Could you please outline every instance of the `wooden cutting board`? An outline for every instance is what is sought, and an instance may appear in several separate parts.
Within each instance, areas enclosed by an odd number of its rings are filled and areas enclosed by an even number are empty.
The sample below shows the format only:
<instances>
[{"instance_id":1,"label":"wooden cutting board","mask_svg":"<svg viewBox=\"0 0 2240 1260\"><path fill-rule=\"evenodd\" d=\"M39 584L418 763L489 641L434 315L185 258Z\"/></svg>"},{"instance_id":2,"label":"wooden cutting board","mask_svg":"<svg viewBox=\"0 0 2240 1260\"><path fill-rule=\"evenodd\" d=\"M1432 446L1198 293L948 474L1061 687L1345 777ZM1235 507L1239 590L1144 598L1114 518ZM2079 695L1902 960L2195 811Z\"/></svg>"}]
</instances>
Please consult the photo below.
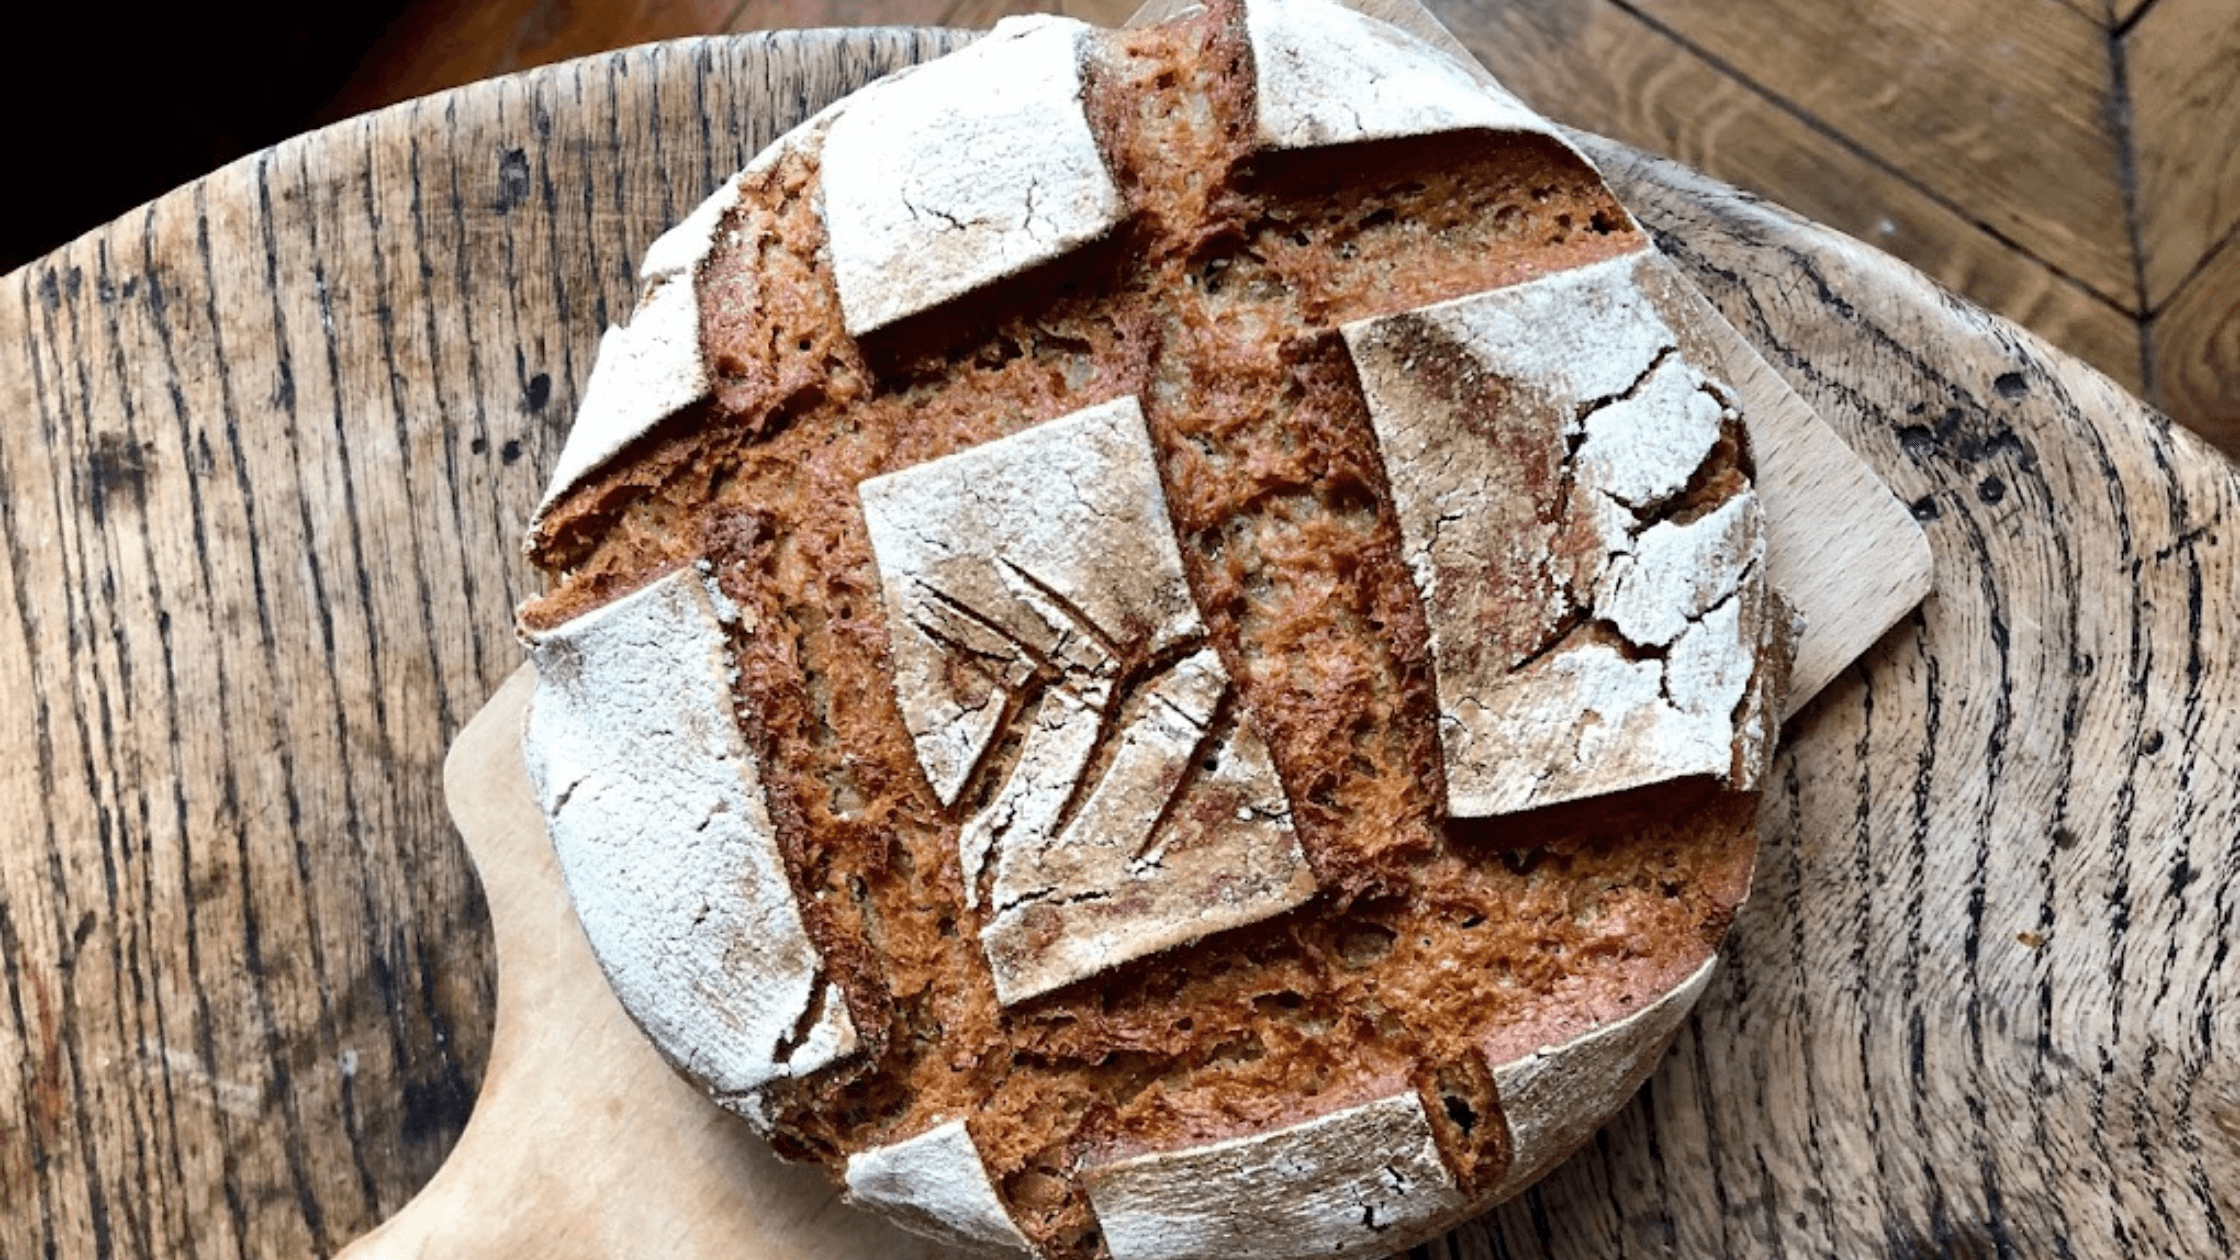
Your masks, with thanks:
<instances>
[{"instance_id":1,"label":"wooden cutting board","mask_svg":"<svg viewBox=\"0 0 2240 1260\"><path fill-rule=\"evenodd\" d=\"M344 1253L351 1260L442 1254L460 1256L661 1254L744 1260L844 1260L876 1247L892 1255L946 1255L946 1250L844 1206L821 1173L780 1164L744 1127L676 1077L615 1001L574 917L522 765L520 738L534 673L525 665L467 725L446 760L445 792L489 899L500 975L496 1031L485 1085L460 1144L433 1182L396 1217ZM1787 707L1795 711L1917 604L1930 587L1931 562L1924 532L1888 489L1706 303L1701 303L1750 426L1768 524L1768 573L1802 622ZM1379 0L1377 13L1451 46L1437 21L1408 0Z\"/></svg>"},{"instance_id":2,"label":"wooden cutting board","mask_svg":"<svg viewBox=\"0 0 2240 1260\"><path fill-rule=\"evenodd\" d=\"M484 1064L495 1090L518 1053L486 1042L490 949L462 853L449 843L436 764L469 712L516 661L501 613L531 582L511 553L601 323L643 246L779 128L877 70L944 47L932 33L856 32L690 42L513 76L314 135L214 175L0 282L0 695L0 1026L0 1208L0 1254L324 1254L393 1212L436 1170ZM2240 748L2240 693L2223 606L2240 555L2223 523L2240 496L2231 467L2086 369L1866 249L1664 164L1592 145L1622 194L1687 273L1924 523L1940 574L1931 599L1795 718L1766 811L1767 853L1724 971L1648 1092L1541 1188L1434 1248L1480 1255L2223 1254L2240 1202L2232 893L2240 804L2221 766ZM555 1253L635 1255L682 1243L641 1187L602 1192L591 1179L677 1144L589 1124L619 1050L591 1031L557 1034L582 1097L521 1104L585 1134L528 1187L429 1189L475 1216L431 1251L510 1245L506 1232L574 1211ZM726 1232L744 1228L700 1183L673 1177ZM475 1127L499 1135L506 1095L485 1091ZM488 911L503 942L513 892L493 884ZM549 916L529 948L557 950Z\"/></svg>"},{"instance_id":3,"label":"wooden cutting board","mask_svg":"<svg viewBox=\"0 0 2240 1260\"><path fill-rule=\"evenodd\" d=\"M358 1258L419 1255L432 1246L460 1256L585 1248L590 1255L656 1242L661 1253L808 1258L854 1254L873 1241L917 1253L935 1250L838 1205L826 1180L780 1166L733 1121L677 1080L614 1002L573 919L520 764L518 741L530 680L518 673L463 731L446 766L447 795L490 900L501 980L492 1062L474 1118L447 1165L405 1211L345 1254ZM1769 571L1803 622L1790 708L1797 708L1927 593L1931 567L1923 532L1882 484L1709 307L1703 305L1751 424L1769 523ZM1445 33L1419 7L1386 3L1379 8L1445 41ZM552 1203L539 1187L570 1186L568 1202Z\"/></svg>"}]
</instances>

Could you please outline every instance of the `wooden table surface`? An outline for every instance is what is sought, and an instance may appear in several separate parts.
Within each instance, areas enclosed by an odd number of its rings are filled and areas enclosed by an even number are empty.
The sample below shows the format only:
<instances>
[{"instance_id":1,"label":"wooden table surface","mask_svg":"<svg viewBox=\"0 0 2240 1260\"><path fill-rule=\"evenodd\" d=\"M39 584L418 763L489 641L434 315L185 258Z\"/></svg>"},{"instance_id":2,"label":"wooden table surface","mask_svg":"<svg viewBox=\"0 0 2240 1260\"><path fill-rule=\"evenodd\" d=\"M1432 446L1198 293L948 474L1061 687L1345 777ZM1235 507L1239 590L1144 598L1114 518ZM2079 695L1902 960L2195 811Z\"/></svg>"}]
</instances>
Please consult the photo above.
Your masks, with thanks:
<instances>
[{"instance_id":1,"label":"wooden table surface","mask_svg":"<svg viewBox=\"0 0 2240 1260\"><path fill-rule=\"evenodd\" d=\"M222 170L0 281L0 1237L0 1256L326 1255L398 1208L444 1159L486 1068L495 982L486 911L444 809L439 768L448 742L519 659L508 613L534 586L516 540L558 449L600 328L627 305L642 249L768 139L851 87L966 36L891 29L694 40L630 50L481 84L317 132ZM1765 856L1721 975L1645 1094L1547 1183L1433 1248L1474 1256L2223 1256L2240 1232L2240 886L2240 707L2228 613L2235 593L2234 468L2085 367L1866 248L1675 167L1595 145L1612 182L1729 318L1916 510L1937 554L1932 598L1793 722L1765 806Z\"/></svg>"}]
</instances>

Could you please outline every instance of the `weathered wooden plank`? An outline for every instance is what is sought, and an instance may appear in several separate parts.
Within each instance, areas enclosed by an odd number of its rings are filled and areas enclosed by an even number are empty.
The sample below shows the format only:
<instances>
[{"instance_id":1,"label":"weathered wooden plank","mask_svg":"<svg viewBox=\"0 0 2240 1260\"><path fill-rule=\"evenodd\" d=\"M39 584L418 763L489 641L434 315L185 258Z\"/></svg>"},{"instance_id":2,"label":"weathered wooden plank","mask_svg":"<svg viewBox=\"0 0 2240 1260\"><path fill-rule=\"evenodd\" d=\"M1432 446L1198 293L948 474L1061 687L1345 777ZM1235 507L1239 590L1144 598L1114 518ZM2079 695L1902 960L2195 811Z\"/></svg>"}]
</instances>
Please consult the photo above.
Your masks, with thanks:
<instances>
[{"instance_id":1,"label":"weathered wooden plank","mask_svg":"<svg viewBox=\"0 0 2240 1260\"><path fill-rule=\"evenodd\" d=\"M1971 299L2032 328L2136 390L2143 384L2137 327L2127 315L2074 280L2021 253L1912 183L1900 172L1833 139L1787 107L1662 33L1613 0L1522 0L1495 6L1432 0L1431 9L1503 83L1550 117L1649 151L1664 154L1888 251Z\"/></svg>"},{"instance_id":2,"label":"weathered wooden plank","mask_svg":"<svg viewBox=\"0 0 2240 1260\"><path fill-rule=\"evenodd\" d=\"M1660 1141L1692 1106L1737 1115L1708 1169L1735 1251L1799 1250L1819 1230L1836 1239L1835 1254L2224 1255L2240 1205L2240 1142L2230 1121L2240 1082L2228 1058L2236 967L2228 952L2239 794L2197 777L2240 745L2228 708L2240 690L2216 607L2240 575L2240 554L2214 525L2240 504L2240 477L2216 453L2021 331L1950 301L1874 254L1743 202L1701 200L1702 183L1673 168L1609 164L1622 195L1674 242L1683 267L1926 521L1940 582L1911 631L1886 638L1844 693L1828 695L1790 729L1784 770L1766 816L1774 833L1727 977L1735 1002L1705 1006L1693 1055L1704 1082L1692 1099L1655 1091ZM1845 1121L1807 1120L1784 1100L1841 1098ZM1694 1172L1655 1158L1632 1164L1640 1181L1665 1186ZM1551 1218L1574 1198L1565 1192L1541 1204ZM1846 873L1872 870L1884 884L1870 889Z\"/></svg>"},{"instance_id":3,"label":"weathered wooden plank","mask_svg":"<svg viewBox=\"0 0 2240 1260\"><path fill-rule=\"evenodd\" d=\"M437 773L448 740L519 657L508 613L532 586L517 543L600 326L632 296L635 261L652 237L781 129L855 84L944 48L954 37L891 32L662 47L545 70L356 121L252 156L0 281L0 686L0 831L0 1121L0 1255L326 1254L396 1208L439 1166L467 1116L487 1054L493 977L481 900L443 811Z\"/></svg>"},{"instance_id":4,"label":"weathered wooden plank","mask_svg":"<svg viewBox=\"0 0 2240 1260\"><path fill-rule=\"evenodd\" d=\"M2104 25L2049 0L2026 0L2020 6L1897 0L1867 10L1848 4L1739 5L1717 0L1654 0L1633 10L1887 167L1902 172L1949 206L2110 300L2133 303L2136 285L2126 230L2118 142L2110 121L2110 49ZM1577 0L1521 0L1515 5L1485 6L1481 18L1522 9L1553 30L1589 28ZM1440 16L1462 18L1472 5L1433 5ZM1653 70L1640 94L1658 91Z\"/></svg>"},{"instance_id":5,"label":"weathered wooden plank","mask_svg":"<svg viewBox=\"0 0 2240 1260\"><path fill-rule=\"evenodd\" d=\"M2126 23L2131 22L2142 12L2158 1L2156 0L2107 0L2107 10L2106 19L2112 29L2120 28Z\"/></svg>"},{"instance_id":6,"label":"weathered wooden plank","mask_svg":"<svg viewBox=\"0 0 2240 1260\"><path fill-rule=\"evenodd\" d=\"M2150 333L2156 390L2160 405L2173 417L2234 456L2240 457L2240 237L2217 249L2152 322Z\"/></svg>"},{"instance_id":7,"label":"weathered wooden plank","mask_svg":"<svg viewBox=\"0 0 2240 1260\"><path fill-rule=\"evenodd\" d=\"M2147 308L2158 312L2216 245L2240 227L2240 75L2240 17L2225 0L2163 0L2144 13L2124 37L2125 70L2131 99L2143 284Z\"/></svg>"},{"instance_id":8,"label":"weathered wooden plank","mask_svg":"<svg viewBox=\"0 0 2240 1260\"><path fill-rule=\"evenodd\" d=\"M884 26L985 28L1006 15L1055 11L1103 25L1119 25L1136 6L1127 0L687 0L683 3L628 0L624 3L556 7L545 0L422 0L410 7L371 50L322 115L332 121L493 76L630 46L699 35L822 28Z\"/></svg>"}]
</instances>

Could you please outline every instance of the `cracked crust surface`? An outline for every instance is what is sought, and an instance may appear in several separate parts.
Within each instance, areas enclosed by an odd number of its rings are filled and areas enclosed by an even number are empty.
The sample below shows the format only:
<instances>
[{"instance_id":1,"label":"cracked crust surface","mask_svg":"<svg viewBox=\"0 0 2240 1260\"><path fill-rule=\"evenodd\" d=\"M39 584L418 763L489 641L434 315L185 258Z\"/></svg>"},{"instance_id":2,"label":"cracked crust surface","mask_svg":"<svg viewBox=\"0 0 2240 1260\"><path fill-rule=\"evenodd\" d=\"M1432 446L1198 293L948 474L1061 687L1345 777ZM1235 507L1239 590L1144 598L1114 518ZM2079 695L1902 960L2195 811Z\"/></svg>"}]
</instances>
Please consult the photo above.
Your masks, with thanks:
<instances>
[{"instance_id":1,"label":"cracked crust surface","mask_svg":"<svg viewBox=\"0 0 2240 1260\"><path fill-rule=\"evenodd\" d=\"M981 934L999 1001L1011 1006L1160 950L1284 912L1311 897L1315 884L1291 825L1287 801L1258 733L1225 705L1232 684L1193 605L1138 400L1126 396L860 486L867 530L882 578L897 700L930 787L949 806L984 764L997 731L1020 726L1025 734L998 791L964 819L958 853L967 907L989 915ZM1099 774L1090 774L1100 748L1110 748Z\"/></svg>"},{"instance_id":2,"label":"cracked crust surface","mask_svg":"<svg viewBox=\"0 0 2240 1260\"><path fill-rule=\"evenodd\" d=\"M1729 387L1687 349L1668 315L1688 308L1651 296L1667 279L1636 254L1399 314L1348 324L1344 330L1383 457L1410 571L1427 611L1438 694L1449 813L1463 818L1503 814L1698 774L1752 788L1775 670L1757 668L1772 611L1764 577L1763 517L1740 460L1742 421Z\"/></svg>"},{"instance_id":3,"label":"cracked crust surface","mask_svg":"<svg viewBox=\"0 0 2240 1260\"><path fill-rule=\"evenodd\" d=\"M1445 54L1410 33L1329 0L1248 0L1244 11L1255 73L1257 140L1266 149L1301 149L1474 130L1556 135L1552 127L1504 91L1483 82Z\"/></svg>"},{"instance_id":4,"label":"cracked crust surface","mask_svg":"<svg viewBox=\"0 0 2240 1260\"><path fill-rule=\"evenodd\" d=\"M708 393L558 492L530 540L553 585L521 613L528 633L547 634L688 570L737 614L722 626L738 735L760 776L775 844L832 1001L856 1029L857 1052L736 1101L785 1153L846 1173L853 1159L959 1124L977 1170L1022 1238L1044 1255L1089 1258L1109 1251L1083 1172L1288 1131L1406 1099L1455 1193L1482 1204L1513 1168L1495 1069L1642 1011L1701 971L1749 886L1756 800L1710 774L1482 819L1449 818L1436 626L1412 572L1403 511L1347 328L1640 255L1648 244L1575 153L1540 131L1460 130L1319 149L1270 149L1257 126L1254 46L1234 5L1165 27L1083 38L1080 108L1122 208L1102 236L928 312L856 337L833 262L821 139L848 117L841 107L756 160L691 268ZM929 593L894 579L937 564L891 558L880 503L946 459L1020 450L1039 430L1132 399L1160 507L1121 543L1136 559L1104 570L1138 625L1042 563L998 563L1020 522L951 522L986 545ZM1180 944L1128 928L1141 949L1066 950L1098 927L1010 932L1000 878L1008 858L1024 890L1103 891L1128 864L1070 861L1069 825L1139 843L1148 800L1167 802L1154 847L1183 819L1223 852L1240 792L1264 853L1300 855L1285 903ZM1557 435L1549 505L1566 477L1597 480L1628 513L1685 527L1747 488L1748 458L1724 412L1710 422L1690 403L1672 430L1597 412L1572 442ZM1011 787L1046 781L1055 803L1028 827L979 825ZM1009 498L1012 515L1059 516L1103 491L1047 495L1038 482ZM1679 637L1650 691L1717 690L1719 670L1675 671ZM1022 941L1016 979L1055 959L1051 986L1007 985L996 956ZM1702 393L1651 371L1633 398ZM1066 694L1098 714L1096 723L1065 721ZM1096 800L1108 781L1136 805ZM1669 467L1695 461L1675 492Z\"/></svg>"}]
</instances>

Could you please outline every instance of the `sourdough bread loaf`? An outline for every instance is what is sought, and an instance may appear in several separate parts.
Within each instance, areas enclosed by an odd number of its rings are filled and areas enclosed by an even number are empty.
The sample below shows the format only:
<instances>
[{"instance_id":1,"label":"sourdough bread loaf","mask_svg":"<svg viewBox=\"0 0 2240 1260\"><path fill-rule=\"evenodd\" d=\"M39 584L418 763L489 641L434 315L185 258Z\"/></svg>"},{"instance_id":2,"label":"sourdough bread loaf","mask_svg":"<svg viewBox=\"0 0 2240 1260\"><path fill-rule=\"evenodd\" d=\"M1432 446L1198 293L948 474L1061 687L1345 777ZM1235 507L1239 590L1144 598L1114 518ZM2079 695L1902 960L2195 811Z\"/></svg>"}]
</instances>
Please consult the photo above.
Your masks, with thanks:
<instances>
[{"instance_id":1,"label":"sourdough bread loaf","mask_svg":"<svg viewBox=\"0 0 2240 1260\"><path fill-rule=\"evenodd\" d=\"M1702 989L1751 876L1756 802L1786 664L1741 416L1688 297L1588 164L1545 124L1438 49L1328 0L1225 0L1161 28L1106 33L1053 17L1007 21L969 48L854 95L782 138L647 253L637 311L607 335L527 549L552 581L519 615L540 673L525 752L582 923L619 997L667 1057L791 1157L823 1162L859 1203L957 1243L1078 1259L1378 1254L1408 1246L1523 1188L1584 1139L1645 1077Z\"/></svg>"}]
</instances>

